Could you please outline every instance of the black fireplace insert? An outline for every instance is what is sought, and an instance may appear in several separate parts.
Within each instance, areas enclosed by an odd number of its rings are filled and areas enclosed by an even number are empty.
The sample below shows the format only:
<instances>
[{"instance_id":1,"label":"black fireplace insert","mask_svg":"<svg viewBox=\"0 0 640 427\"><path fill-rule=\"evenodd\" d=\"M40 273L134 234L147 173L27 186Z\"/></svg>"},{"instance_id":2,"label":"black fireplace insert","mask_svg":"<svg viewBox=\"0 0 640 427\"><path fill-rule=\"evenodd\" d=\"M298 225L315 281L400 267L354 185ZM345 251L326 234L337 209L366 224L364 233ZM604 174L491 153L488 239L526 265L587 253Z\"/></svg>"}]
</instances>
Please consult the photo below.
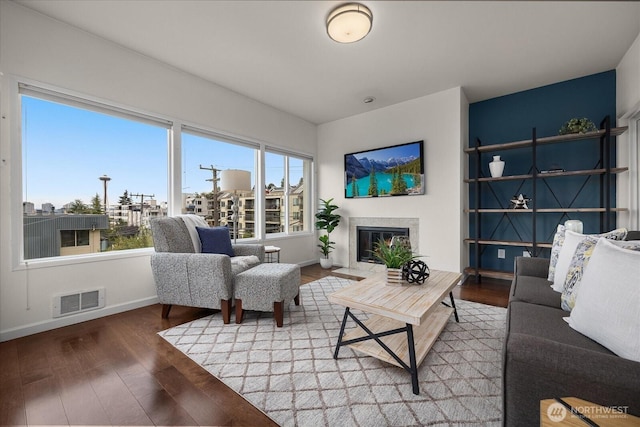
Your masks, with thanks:
<instances>
[{"instance_id":1,"label":"black fireplace insert","mask_svg":"<svg viewBox=\"0 0 640 427\"><path fill-rule=\"evenodd\" d=\"M409 237L409 228L393 227L382 227L358 226L356 228L357 244L357 262L380 263L372 254L376 243L381 240L388 244L389 244L394 236L402 236Z\"/></svg>"}]
</instances>

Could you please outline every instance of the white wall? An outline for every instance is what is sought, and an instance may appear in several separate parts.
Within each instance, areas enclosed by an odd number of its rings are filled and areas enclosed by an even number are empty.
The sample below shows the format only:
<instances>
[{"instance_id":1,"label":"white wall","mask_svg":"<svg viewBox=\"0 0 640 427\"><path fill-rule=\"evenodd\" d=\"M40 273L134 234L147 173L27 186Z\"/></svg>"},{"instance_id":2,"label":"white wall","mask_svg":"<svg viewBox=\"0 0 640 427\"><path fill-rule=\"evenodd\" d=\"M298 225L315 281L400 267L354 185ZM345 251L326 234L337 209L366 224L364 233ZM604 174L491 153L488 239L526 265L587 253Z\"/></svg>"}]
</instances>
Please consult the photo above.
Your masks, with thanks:
<instances>
[{"instance_id":1,"label":"white wall","mask_svg":"<svg viewBox=\"0 0 640 427\"><path fill-rule=\"evenodd\" d=\"M617 206L628 207L630 212L619 214L618 219L619 224L636 230L640 229L640 147L640 130L638 125L640 118L640 33L621 61L616 69L616 105L618 117L618 125L629 126L629 130L618 138L617 165L622 166L629 166L629 172L618 175Z\"/></svg>"},{"instance_id":2,"label":"white wall","mask_svg":"<svg viewBox=\"0 0 640 427\"><path fill-rule=\"evenodd\" d=\"M19 155L12 159L11 145L20 143L11 139L17 133L11 126L17 112L12 109L9 84L17 78L24 78L178 121L185 121L218 131L232 134L314 155L316 147L316 126L305 121L190 75L10 2L0 1L0 71L2 75L0 90L0 107L2 115L0 134L0 281L0 341L155 302L156 296L149 263L149 251L143 251L137 256L93 259L93 261L62 265L32 266L27 270L14 266L12 260L20 242L11 241L11 230L15 225L11 200L19 200L20 183L12 180L21 162ZM54 321L51 317L51 298L55 293L81 290L96 287L106 287L106 309ZM316 258L314 234L305 237L278 241L285 261L292 262L305 262Z\"/></svg>"},{"instance_id":3,"label":"white wall","mask_svg":"<svg viewBox=\"0 0 640 427\"><path fill-rule=\"evenodd\" d=\"M619 114L623 114L627 112L631 109L637 106L640 101L640 33L617 67L616 72L617 89L616 94L617 110Z\"/></svg>"},{"instance_id":4,"label":"white wall","mask_svg":"<svg viewBox=\"0 0 640 427\"><path fill-rule=\"evenodd\" d=\"M348 266L348 217L406 217L419 218L419 253L427 256L426 261L430 268L455 271L460 271L463 266L463 224L467 222L462 206L466 197L462 185L463 168L462 147L466 145L468 103L460 87L441 92L348 118L320 125L318 129L318 147L317 162L321 179L318 184L319 198L332 198L340 208L337 212L343 216L343 221L331 235L331 239L336 242L336 249L333 254L334 264ZM424 139L425 145L426 195L351 199L344 199L344 154L391 145L411 142Z\"/></svg>"}]
</instances>

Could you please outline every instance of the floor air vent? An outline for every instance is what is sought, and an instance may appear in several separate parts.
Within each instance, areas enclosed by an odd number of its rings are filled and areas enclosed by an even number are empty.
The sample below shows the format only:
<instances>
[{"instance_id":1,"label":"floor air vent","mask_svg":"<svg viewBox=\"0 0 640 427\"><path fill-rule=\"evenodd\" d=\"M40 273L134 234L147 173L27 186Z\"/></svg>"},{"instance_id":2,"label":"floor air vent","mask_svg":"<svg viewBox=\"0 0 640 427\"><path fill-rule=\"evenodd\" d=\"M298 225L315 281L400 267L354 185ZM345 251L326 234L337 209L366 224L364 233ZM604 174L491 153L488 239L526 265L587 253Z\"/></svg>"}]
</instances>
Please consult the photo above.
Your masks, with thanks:
<instances>
[{"instance_id":1,"label":"floor air vent","mask_svg":"<svg viewBox=\"0 0 640 427\"><path fill-rule=\"evenodd\" d=\"M69 294L57 295L53 297L53 317L59 317L100 308L105 307L105 289L102 288Z\"/></svg>"}]
</instances>

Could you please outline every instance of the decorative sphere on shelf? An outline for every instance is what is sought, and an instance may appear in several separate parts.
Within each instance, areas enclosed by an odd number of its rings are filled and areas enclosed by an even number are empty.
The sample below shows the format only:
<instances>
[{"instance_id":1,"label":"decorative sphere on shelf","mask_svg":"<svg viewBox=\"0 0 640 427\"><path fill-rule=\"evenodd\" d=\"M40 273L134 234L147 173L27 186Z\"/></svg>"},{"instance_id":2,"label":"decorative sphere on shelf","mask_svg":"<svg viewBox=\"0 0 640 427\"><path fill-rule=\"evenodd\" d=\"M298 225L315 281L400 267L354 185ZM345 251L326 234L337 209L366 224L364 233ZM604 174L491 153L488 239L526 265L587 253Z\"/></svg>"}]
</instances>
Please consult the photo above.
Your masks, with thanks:
<instances>
[{"instance_id":1,"label":"decorative sphere on shelf","mask_svg":"<svg viewBox=\"0 0 640 427\"><path fill-rule=\"evenodd\" d=\"M428 266L422 261L416 260L412 260L403 266L402 273L404 280L410 283L423 284L429 276L430 272Z\"/></svg>"}]
</instances>

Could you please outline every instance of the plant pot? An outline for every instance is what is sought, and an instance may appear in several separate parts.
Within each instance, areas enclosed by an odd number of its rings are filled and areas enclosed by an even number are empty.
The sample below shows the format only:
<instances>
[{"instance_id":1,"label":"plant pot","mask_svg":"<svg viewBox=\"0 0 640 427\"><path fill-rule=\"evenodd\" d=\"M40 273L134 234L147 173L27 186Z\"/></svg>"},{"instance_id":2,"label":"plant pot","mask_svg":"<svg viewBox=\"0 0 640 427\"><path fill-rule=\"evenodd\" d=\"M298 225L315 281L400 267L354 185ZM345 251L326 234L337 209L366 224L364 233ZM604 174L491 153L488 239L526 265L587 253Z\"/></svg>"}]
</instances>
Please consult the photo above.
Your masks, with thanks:
<instances>
[{"instance_id":1,"label":"plant pot","mask_svg":"<svg viewBox=\"0 0 640 427\"><path fill-rule=\"evenodd\" d=\"M386 274L387 276L386 284L389 286L401 286L405 283L403 279L402 270L403 269L391 268L387 268Z\"/></svg>"},{"instance_id":2,"label":"plant pot","mask_svg":"<svg viewBox=\"0 0 640 427\"><path fill-rule=\"evenodd\" d=\"M503 173L504 167L505 162L501 160L500 156L493 156L493 161L489 163L489 167L490 171L492 177L501 177Z\"/></svg>"},{"instance_id":3,"label":"plant pot","mask_svg":"<svg viewBox=\"0 0 640 427\"><path fill-rule=\"evenodd\" d=\"M320 264L322 268L327 269L332 267L333 263L331 258L320 258Z\"/></svg>"}]
</instances>

